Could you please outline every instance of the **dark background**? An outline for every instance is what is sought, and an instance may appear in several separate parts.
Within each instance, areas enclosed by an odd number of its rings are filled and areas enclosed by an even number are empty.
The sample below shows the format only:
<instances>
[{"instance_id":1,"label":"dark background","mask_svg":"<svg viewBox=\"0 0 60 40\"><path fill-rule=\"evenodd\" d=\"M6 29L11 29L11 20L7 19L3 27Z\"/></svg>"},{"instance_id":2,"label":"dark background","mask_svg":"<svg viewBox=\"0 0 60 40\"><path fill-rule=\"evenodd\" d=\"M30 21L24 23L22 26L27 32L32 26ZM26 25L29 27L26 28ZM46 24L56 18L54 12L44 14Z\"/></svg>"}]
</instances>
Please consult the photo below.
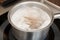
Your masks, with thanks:
<instances>
[{"instance_id":1,"label":"dark background","mask_svg":"<svg viewBox=\"0 0 60 40\"><path fill-rule=\"evenodd\" d=\"M60 6L60 0L47 0L49 1L59 6Z\"/></svg>"}]
</instances>

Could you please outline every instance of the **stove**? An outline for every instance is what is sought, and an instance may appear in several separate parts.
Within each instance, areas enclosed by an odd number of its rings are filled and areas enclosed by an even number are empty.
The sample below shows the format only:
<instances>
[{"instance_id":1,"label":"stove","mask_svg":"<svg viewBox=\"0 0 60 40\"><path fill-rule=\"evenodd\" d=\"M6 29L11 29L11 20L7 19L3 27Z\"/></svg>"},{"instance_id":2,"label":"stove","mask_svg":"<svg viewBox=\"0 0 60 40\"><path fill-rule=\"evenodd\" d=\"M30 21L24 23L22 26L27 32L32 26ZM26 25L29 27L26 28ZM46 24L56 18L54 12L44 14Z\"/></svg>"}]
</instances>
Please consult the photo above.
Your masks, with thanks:
<instances>
[{"instance_id":1,"label":"stove","mask_svg":"<svg viewBox=\"0 0 60 40\"><path fill-rule=\"evenodd\" d=\"M6 12L6 13L0 16L0 40L17 40L14 36L11 31L13 31L11 29L12 27L8 21L7 16L8 12ZM47 36L45 39L46 40L60 40L60 19L55 19L52 25L51 26Z\"/></svg>"}]
</instances>

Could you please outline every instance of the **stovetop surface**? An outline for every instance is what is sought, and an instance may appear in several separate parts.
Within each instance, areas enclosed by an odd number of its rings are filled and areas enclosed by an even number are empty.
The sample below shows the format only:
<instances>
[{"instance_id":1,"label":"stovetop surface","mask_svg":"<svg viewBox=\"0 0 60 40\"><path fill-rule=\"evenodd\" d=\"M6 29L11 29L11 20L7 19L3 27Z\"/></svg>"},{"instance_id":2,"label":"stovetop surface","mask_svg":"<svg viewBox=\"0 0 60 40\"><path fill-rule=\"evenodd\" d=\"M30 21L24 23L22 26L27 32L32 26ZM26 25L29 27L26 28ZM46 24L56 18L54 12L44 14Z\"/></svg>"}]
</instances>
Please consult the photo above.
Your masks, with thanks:
<instances>
[{"instance_id":1,"label":"stovetop surface","mask_svg":"<svg viewBox=\"0 0 60 40\"><path fill-rule=\"evenodd\" d=\"M17 40L13 35L11 32L12 31L11 28L12 28L8 21L7 16L8 12L6 12L6 13L0 16L0 33L1 37L0 35L0 40ZM60 19L55 19L52 25L51 26L47 36L45 40L60 40Z\"/></svg>"}]
</instances>

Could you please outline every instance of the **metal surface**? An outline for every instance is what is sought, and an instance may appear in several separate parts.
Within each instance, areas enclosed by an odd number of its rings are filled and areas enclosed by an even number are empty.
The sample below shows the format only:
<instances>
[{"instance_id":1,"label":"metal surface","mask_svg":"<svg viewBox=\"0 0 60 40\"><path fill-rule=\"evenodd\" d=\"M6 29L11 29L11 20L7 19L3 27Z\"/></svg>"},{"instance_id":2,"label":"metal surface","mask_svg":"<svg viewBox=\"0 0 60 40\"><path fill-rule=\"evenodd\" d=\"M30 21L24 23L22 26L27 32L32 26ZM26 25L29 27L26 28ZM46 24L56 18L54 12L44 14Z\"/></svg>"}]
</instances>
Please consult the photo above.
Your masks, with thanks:
<instances>
[{"instance_id":1,"label":"metal surface","mask_svg":"<svg viewBox=\"0 0 60 40\"><path fill-rule=\"evenodd\" d=\"M56 14L53 15L53 13L47 6L42 3L31 1L27 1L29 2L24 2L20 3L15 6L10 10L8 15L8 19L10 23L13 27L12 30L14 36L15 34L15 36L18 40L22 39L20 40L29 40L27 39L32 40L44 40L46 37L50 26L53 22L54 17L55 18L58 18L58 16L55 16L58 14L54 15ZM37 31L30 32L24 31L23 31L19 29L12 23L10 17L11 19L11 17L14 13L16 11L19 9L20 9L21 5L23 8L25 4L25 7L29 7L29 5L30 3L30 6L35 5L35 7L41 8L43 10L47 12L51 19L51 23L47 26ZM60 16L60 15L59 14L59 16Z\"/></svg>"},{"instance_id":2,"label":"metal surface","mask_svg":"<svg viewBox=\"0 0 60 40\"><path fill-rule=\"evenodd\" d=\"M11 25L13 26L12 31L14 36L19 40L21 39L22 40L29 40L27 39L32 40L44 40L46 37L49 30L50 25L53 23L53 18L54 20L53 16L54 16L52 11L45 5L42 3L31 1L27 1L29 2L24 2L20 3L15 6L10 10L8 15L8 19ZM21 6L24 7L24 5L28 7L29 7L29 3L31 7L32 6L35 5L35 7L41 8L43 10L47 12L51 19L51 23L47 26L43 28L36 31L29 32L27 31L23 31L19 29L12 23L10 17L11 19L11 17L14 13L16 11L19 9L20 9Z\"/></svg>"},{"instance_id":3,"label":"metal surface","mask_svg":"<svg viewBox=\"0 0 60 40\"><path fill-rule=\"evenodd\" d=\"M4 15L2 15L3 17L0 19L0 22L3 22L0 24L1 26L0 26L0 40L2 40L2 39L7 40L8 38L9 40L18 40L13 36L13 34L11 33L12 30L11 30L10 26L11 27L8 21L7 20L6 18L7 16L4 17ZM60 40L60 19L58 20L58 19L55 19L55 20L52 26L52 29L50 29L51 31L48 33L49 36L47 36L47 38L46 38L47 40ZM53 28L53 32L51 32ZM11 31L8 31L10 29ZM7 32L7 33L4 33L4 32ZM6 35L6 34L9 34L9 35ZM2 21L2 19L4 20ZM5 19L6 21L4 21ZM1 29L2 27L3 29ZM1 30L3 30L2 32ZM7 29L9 29L7 30ZM54 32L54 34L53 33ZM5 37L3 38L3 37ZM54 37L56 37L54 38ZM1 16L0 17L1 17ZM5 30L6 30L6 31ZM5 38L5 39L4 38Z\"/></svg>"}]
</instances>

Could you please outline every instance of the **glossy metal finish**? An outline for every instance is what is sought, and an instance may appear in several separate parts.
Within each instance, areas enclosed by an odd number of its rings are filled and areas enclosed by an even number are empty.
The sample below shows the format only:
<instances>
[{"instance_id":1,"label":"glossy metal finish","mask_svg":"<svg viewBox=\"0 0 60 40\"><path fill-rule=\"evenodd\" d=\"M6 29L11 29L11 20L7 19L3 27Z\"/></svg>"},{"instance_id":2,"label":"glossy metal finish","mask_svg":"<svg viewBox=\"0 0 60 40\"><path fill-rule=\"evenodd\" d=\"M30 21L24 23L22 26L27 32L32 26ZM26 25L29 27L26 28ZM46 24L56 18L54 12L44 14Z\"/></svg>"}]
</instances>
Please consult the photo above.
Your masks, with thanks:
<instances>
[{"instance_id":1,"label":"glossy metal finish","mask_svg":"<svg viewBox=\"0 0 60 40\"><path fill-rule=\"evenodd\" d=\"M19 40L44 40L46 37L48 33L50 26L53 22L54 18L53 12L45 5L42 3L31 1L26 1L28 2L23 2L18 4L12 8L9 12L8 17L8 19L11 25L13 26L12 31L13 35ZM10 17L11 19L11 17L14 13L16 11L20 8L23 7L31 7L29 6L34 6L40 8L45 11L47 12L51 19L51 23L45 27L41 29L31 32L25 31L23 31L19 29L12 23Z\"/></svg>"},{"instance_id":2,"label":"glossy metal finish","mask_svg":"<svg viewBox=\"0 0 60 40\"><path fill-rule=\"evenodd\" d=\"M12 32L15 37L19 40L44 40L46 38L49 28L45 28L45 29L34 32L25 32L18 30L14 28L12 28Z\"/></svg>"}]
</instances>

